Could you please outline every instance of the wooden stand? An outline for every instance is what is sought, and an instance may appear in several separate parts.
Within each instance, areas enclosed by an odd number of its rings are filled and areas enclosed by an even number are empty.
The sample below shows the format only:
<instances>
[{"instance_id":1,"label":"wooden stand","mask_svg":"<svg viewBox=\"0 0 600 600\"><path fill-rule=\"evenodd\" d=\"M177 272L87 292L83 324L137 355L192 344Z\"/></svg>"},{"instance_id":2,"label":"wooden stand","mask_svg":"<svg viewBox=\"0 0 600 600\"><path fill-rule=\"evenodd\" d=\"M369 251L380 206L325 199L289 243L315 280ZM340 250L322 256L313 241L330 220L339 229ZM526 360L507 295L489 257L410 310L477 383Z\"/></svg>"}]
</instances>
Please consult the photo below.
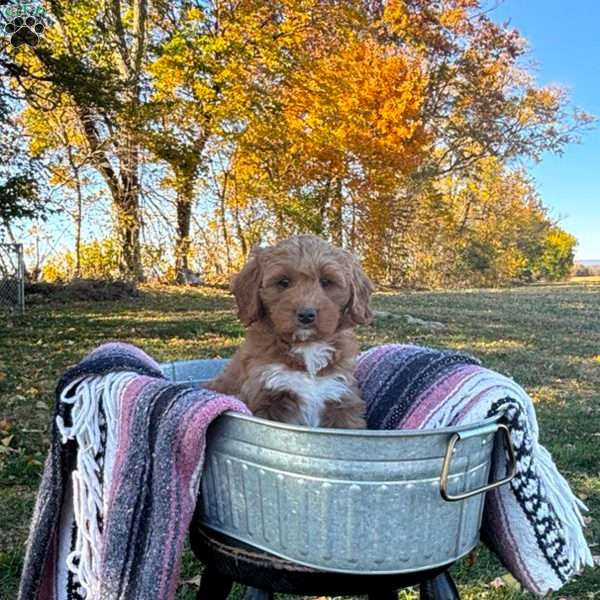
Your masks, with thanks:
<instances>
[{"instance_id":1,"label":"wooden stand","mask_svg":"<svg viewBox=\"0 0 600 600\"><path fill-rule=\"evenodd\" d=\"M309 596L325 595L338 596L368 595L369 600L396 600L398 589L420 585L420 600L459 600L459 594L447 570L450 565L422 572L387 575L370 575L334 573L313 569L274 556L216 532L193 524L190 533L191 546L195 555L205 566L196 600L226 600L235 582L249 586L245 600L273 600L275 593Z\"/></svg>"}]
</instances>

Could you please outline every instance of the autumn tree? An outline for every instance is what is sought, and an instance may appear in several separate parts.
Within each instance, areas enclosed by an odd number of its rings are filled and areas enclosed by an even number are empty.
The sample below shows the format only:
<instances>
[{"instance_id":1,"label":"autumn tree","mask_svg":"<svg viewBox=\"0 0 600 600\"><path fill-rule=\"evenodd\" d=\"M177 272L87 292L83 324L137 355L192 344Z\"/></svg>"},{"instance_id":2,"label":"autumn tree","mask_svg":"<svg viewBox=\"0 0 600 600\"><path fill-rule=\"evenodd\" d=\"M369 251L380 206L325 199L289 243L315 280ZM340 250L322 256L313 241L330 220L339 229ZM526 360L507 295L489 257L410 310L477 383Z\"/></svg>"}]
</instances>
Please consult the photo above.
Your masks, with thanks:
<instances>
[{"instance_id":1,"label":"autumn tree","mask_svg":"<svg viewBox=\"0 0 600 600\"><path fill-rule=\"evenodd\" d=\"M52 0L48 6L56 26L47 29L41 43L33 49L25 45L10 49L0 59L4 77L10 78L13 89L19 92L31 109L46 114L58 109L69 112L81 135L80 151L87 155L109 191L114 206L121 251L120 261L122 276L138 280L142 277L140 254L140 181L139 115L142 102L142 83L147 47L148 0L134 0L125 3L115 0L101 4L87 1L65 2L61 0Z\"/></svg>"},{"instance_id":2,"label":"autumn tree","mask_svg":"<svg viewBox=\"0 0 600 600\"><path fill-rule=\"evenodd\" d=\"M282 0L271 3L253 0L241 2L221 1L203 4L172 3L168 19L156 18L156 26L160 33L161 45L154 48L154 59L149 67L154 93L146 108L149 119L145 139L155 156L169 165L170 172L163 181L175 192L177 230L175 248L177 272L189 264L191 214L195 188L201 175L208 175L220 158L210 152L217 148L219 155L229 152L228 163L240 153L239 146L251 123L268 121L277 107L276 82L286 81L300 65L306 66L312 55L310 48L333 49L332 41L349 20L353 19L352 9L358 3L335 0ZM228 170L220 173L221 182L215 196L215 207L224 243L229 248L229 232L226 216L225 197L228 193ZM207 152L208 141L212 144Z\"/></svg>"},{"instance_id":3,"label":"autumn tree","mask_svg":"<svg viewBox=\"0 0 600 600\"><path fill-rule=\"evenodd\" d=\"M541 254L532 262L531 269L536 279L541 279L547 281L558 281L563 280L569 276L574 264L575 249L577 242L575 237L557 226L552 226L547 229L544 239L541 245Z\"/></svg>"},{"instance_id":4,"label":"autumn tree","mask_svg":"<svg viewBox=\"0 0 600 600\"><path fill-rule=\"evenodd\" d=\"M30 136L29 147L30 155L44 164L48 174L49 184L62 191L61 211L68 213L74 224L75 254L75 264L74 275L79 278L81 270L81 258L82 232L85 208L92 194L87 189L92 183L88 174L93 168L93 162L89 153L87 144L72 106L65 102L50 111L44 111L28 108L21 112L20 119L25 125Z\"/></svg>"},{"instance_id":5,"label":"autumn tree","mask_svg":"<svg viewBox=\"0 0 600 600\"><path fill-rule=\"evenodd\" d=\"M548 278L539 266L545 261L544 256L556 256L551 249L552 240L562 241L561 251L565 257L572 256L575 240L559 228L543 206L532 182L523 170L507 167L496 158L488 158L479 162L468 179L459 175L448 176L439 182L434 194L421 203L416 221L422 224L413 233L409 250L415 261L407 265L404 275L407 283L421 287L501 286L519 282L524 283ZM566 276L569 268L560 275Z\"/></svg>"}]
</instances>

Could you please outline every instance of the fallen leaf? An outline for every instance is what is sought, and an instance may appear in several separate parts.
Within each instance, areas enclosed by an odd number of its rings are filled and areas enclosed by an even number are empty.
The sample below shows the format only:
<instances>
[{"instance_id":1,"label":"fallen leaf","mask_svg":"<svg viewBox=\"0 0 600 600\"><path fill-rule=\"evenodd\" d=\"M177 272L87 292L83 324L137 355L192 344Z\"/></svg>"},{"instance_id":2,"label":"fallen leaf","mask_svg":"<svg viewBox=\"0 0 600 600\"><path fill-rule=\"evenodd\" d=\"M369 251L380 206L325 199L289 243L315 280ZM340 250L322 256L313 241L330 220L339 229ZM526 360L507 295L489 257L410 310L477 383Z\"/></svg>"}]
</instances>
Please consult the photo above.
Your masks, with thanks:
<instances>
[{"instance_id":1,"label":"fallen leaf","mask_svg":"<svg viewBox=\"0 0 600 600\"><path fill-rule=\"evenodd\" d=\"M8 447L14 437L14 435L9 435L9 436L2 438L1 443L6 447Z\"/></svg>"},{"instance_id":2,"label":"fallen leaf","mask_svg":"<svg viewBox=\"0 0 600 600\"><path fill-rule=\"evenodd\" d=\"M494 589L506 588L519 591L521 587L519 583L513 576L509 574L505 574L504 576L498 577L491 582L490 582L489 586Z\"/></svg>"},{"instance_id":3,"label":"fallen leaf","mask_svg":"<svg viewBox=\"0 0 600 600\"><path fill-rule=\"evenodd\" d=\"M194 577L184 581L185 584L192 585L199 588L201 579L201 575L198 575Z\"/></svg>"}]
</instances>

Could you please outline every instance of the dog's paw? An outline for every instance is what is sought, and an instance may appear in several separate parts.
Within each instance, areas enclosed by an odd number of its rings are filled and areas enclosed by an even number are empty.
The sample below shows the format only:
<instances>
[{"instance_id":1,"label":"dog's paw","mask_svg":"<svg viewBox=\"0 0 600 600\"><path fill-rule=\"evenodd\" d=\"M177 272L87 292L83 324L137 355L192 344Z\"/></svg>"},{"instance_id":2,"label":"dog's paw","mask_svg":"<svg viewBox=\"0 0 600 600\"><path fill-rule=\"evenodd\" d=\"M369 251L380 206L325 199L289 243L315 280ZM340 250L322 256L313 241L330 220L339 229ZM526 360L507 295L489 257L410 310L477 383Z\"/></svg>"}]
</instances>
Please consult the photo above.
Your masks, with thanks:
<instances>
[{"instance_id":1,"label":"dog's paw","mask_svg":"<svg viewBox=\"0 0 600 600\"><path fill-rule=\"evenodd\" d=\"M29 16L25 17L19 16L8 22L5 26L5 32L11 35L11 44L16 47L26 44L32 46L36 46L45 28L44 23L34 16Z\"/></svg>"}]
</instances>

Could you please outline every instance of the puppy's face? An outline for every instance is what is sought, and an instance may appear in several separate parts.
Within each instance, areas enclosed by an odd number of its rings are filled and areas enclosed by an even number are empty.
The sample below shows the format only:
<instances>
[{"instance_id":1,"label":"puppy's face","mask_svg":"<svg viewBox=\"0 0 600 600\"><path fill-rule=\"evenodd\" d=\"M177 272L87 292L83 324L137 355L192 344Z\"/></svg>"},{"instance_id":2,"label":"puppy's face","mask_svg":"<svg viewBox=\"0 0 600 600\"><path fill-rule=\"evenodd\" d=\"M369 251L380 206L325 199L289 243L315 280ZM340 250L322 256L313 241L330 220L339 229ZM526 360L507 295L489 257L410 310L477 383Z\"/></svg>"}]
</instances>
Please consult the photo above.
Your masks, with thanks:
<instances>
[{"instance_id":1,"label":"puppy's face","mask_svg":"<svg viewBox=\"0 0 600 600\"><path fill-rule=\"evenodd\" d=\"M352 255L315 236L304 235L293 237L270 248L253 250L248 262L232 283L232 290L237 300L239 317L245 325L261 320L270 320L278 337L289 342L326 339L339 330L369 321L372 316L369 306L372 285Z\"/></svg>"}]
</instances>

